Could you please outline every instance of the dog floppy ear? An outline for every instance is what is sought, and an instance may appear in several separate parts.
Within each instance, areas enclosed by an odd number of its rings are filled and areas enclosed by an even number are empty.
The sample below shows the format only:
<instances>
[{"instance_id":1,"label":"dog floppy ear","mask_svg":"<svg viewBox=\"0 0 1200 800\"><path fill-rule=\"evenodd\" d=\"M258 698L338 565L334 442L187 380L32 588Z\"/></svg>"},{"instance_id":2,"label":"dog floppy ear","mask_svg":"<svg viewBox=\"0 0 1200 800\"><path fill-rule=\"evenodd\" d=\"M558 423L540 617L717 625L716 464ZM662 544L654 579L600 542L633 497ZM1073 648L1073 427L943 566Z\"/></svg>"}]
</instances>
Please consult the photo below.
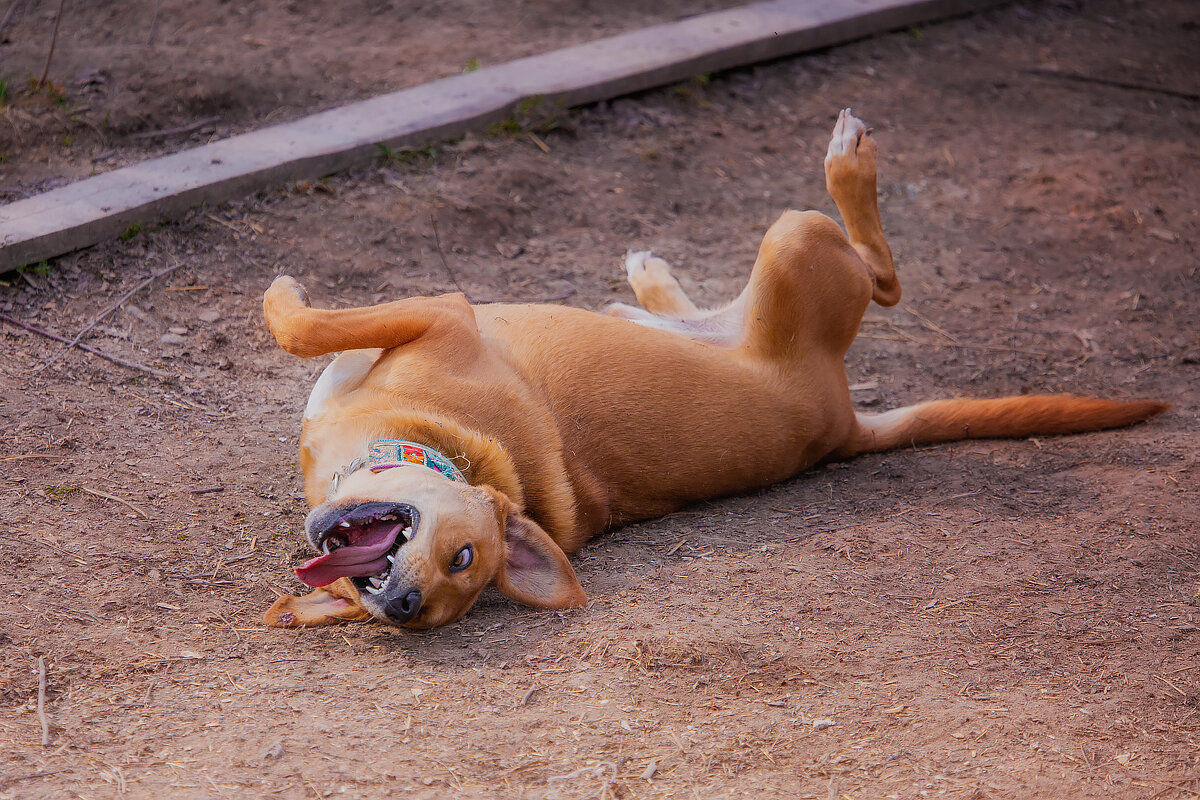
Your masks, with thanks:
<instances>
[{"instance_id":1,"label":"dog floppy ear","mask_svg":"<svg viewBox=\"0 0 1200 800\"><path fill-rule=\"evenodd\" d=\"M357 603L358 592L348 578L343 577L331 584L303 596L281 595L264 614L263 620L267 625L275 627L294 627L327 625L370 618L370 614Z\"/></svg>"},{"instance_id":2,"label":"dog floppy ear","mask_svg":"<svg viewBox=\"0 0 1200 800\"><path fill-rule=\"evenodd\" d=\"M587 598L564 552L543 529L530 519L517 511L506 496L488 486L489 493L498 507L498 516L503 525L501 557L494 583L502 594L518 602L538 608L553 609L579 608L585 605Z\"/></svg>"}]
</instances>

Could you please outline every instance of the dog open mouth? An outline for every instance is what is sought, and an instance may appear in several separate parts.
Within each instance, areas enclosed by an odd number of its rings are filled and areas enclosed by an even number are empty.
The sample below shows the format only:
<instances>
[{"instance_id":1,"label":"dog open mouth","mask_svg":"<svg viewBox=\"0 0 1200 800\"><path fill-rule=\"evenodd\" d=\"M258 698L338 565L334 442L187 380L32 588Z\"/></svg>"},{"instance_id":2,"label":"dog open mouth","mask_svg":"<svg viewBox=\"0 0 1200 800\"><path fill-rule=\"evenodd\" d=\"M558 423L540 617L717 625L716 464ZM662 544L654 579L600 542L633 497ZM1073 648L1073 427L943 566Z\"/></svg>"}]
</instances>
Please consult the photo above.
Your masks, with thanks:
<instances>
[{"instance_id":1,"label":"dog open mouth","mask_svg":"<svg viewBox=\"0 0 1200 800\"><path fill-rule=\"evenodd\" d=\"M413 507L406 504L372 502L337 513L332 522L315 537L323 553L294 570L302 582L314 587L326 586L342 577L350 577L357 588L373 594L378 594L387 578L399 549L411 539L418 523L418 513Z\"/></svg>"}]
</instances>

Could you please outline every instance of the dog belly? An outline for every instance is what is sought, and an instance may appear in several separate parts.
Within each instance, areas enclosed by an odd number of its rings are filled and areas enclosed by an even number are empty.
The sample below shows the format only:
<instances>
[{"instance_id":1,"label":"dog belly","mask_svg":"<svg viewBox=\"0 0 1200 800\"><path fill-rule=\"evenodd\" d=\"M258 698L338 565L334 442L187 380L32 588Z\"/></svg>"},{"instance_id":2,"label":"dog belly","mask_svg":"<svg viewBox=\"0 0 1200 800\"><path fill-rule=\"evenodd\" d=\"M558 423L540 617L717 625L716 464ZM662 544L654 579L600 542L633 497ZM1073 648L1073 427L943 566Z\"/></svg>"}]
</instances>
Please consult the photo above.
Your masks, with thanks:
<instances>
[{"instance_id":1,"label":"dog belly","mask_svg":"<svg viewBox=\"0 0 1200 800\"><path fill-rule=\"evenodd\" d=\"M732 385L734 398L728 394L695 402L687 390L675 395L681 405L664 409L662 386L654 386L643 397L633 418L620 419L608 414L595 414L590 425L577 426L573 432L564 431L571 449L585 454L584 461L606 489L612 524L659 516L696 501L748 491L785 480L828 455L849 425L841 425L808 403L763 392L747 398ZM693 385L682 389L700 389Z\"/></svg>"},{"instance_id":2,"label":"dog belly","mask_svg":"<svg viewBox=\"0 0 1200 800\"><path fill-rule=\"evenodd\" d=\"M482 331L503 336L505 357L526 380L545 394L563 441L564 455L580 464L604 488L611 524L656 516L701 499L749 490L787 478L831 453L849 433L854 421L840 361L816 351L786 368L745 356L735 349L703 344L673 333L575 309L483 307L496 316L480 320Z\"/></svg>"}]
</instances>

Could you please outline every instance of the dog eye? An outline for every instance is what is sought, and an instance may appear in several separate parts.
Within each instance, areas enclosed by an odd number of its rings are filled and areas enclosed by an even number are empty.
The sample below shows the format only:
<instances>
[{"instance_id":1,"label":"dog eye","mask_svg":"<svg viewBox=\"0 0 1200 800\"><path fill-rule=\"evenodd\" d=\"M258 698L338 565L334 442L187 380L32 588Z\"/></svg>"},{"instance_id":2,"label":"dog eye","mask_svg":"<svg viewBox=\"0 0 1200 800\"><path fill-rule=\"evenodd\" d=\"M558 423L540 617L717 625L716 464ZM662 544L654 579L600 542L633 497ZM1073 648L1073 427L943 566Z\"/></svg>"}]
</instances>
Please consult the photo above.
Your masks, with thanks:
<instances>
[{"instance_id":1,"label":"dog eye","mask_svg":"<svg viewBox=\"0 0 1200 800\"><path fill-rule=\"evenodd\" d=\"M462 547L456 554L449 567L451 572L458 572L467 568L473 562L473 549L471 545L467 544Z\"/></svg>"}]
</instances>

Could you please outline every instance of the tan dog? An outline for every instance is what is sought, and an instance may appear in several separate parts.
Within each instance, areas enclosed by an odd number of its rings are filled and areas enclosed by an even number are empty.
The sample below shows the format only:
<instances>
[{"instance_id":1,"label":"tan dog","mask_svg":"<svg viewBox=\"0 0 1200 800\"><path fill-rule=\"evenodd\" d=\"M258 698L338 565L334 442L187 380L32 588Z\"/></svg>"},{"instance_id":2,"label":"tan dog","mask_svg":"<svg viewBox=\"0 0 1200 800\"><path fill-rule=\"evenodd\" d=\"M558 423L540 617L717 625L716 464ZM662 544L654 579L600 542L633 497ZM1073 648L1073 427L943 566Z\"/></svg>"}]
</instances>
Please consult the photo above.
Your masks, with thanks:
<instances>
[{"instance_id":1,"label":"tan dog","mask_svg":"<svg viewBox=\"0 0 1200 800\"><path fill-rule=\"evenodd\" d=\"M471 307L461 295L408 299L368 308L316 311L294 279L280 276L265 294L265 315L276 340L289 352L306 358L341 350L316 383L305 414L299 454L309 503L307 538L321 554L296 571L317 590L303 597L281 596L265 615L268 624L293 627L372 617L397 625L426 628L457 620L489 583L519 602L554 610L580 606L586 598L566 557L606 528L661 515L695 501L745 491L787 479L819 461L901 446L966 438L1072 433L1130 424L1160 413L1165 404L1053 396L928 402L873 416L854 413L843 362L870 301L893 306L901 293L876 205L875 143L849 109L839 116L825 161L826 185L846 224L846 233L822 213L788 211L766 232L746 290L727 307L702 312L684 294L663 261L638 252L627 257L629 280L642 308L616 305L605 315L559 306L500 304Z\"/></svg>"}]
</instances>

